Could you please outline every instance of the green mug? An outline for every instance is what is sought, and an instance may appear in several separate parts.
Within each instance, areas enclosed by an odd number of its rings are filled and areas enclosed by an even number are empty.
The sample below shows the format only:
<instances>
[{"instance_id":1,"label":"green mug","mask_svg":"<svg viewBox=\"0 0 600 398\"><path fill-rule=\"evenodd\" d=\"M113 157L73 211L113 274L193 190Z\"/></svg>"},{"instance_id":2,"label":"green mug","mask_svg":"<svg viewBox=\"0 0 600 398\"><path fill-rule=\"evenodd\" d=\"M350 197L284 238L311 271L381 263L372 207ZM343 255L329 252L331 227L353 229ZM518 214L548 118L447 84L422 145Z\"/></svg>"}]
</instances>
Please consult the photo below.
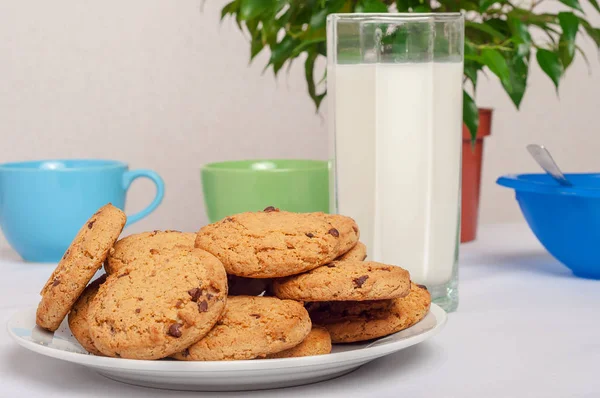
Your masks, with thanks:
<instances>
[{"instance_id":1,"label":"green mug","mask_svg":"<svg viewBox=\"0 0 600 398\"><path fill-rule=\"evenodd\" d=\"M242 161L227 161L208 164L202 167L201 175L205 205L209 221L215 222L230 215L248 211L259 211L269 206L273 206L282 210L297 212L329 212L329 165L328 161L306 160L244 160Z\"/></svg>"}]
</instances>

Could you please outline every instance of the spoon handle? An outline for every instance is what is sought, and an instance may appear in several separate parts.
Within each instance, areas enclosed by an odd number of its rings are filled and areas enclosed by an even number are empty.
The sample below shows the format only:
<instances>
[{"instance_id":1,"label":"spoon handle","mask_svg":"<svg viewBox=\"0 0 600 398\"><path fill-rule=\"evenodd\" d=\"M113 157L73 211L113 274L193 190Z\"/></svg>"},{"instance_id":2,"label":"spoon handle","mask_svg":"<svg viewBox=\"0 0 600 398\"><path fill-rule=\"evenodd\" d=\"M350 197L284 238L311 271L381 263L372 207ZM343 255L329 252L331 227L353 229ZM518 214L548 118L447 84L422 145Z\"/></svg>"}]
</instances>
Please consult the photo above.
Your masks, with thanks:
<instances>
[{"instance_id":1,"label":"spoon handle","mask_svg":"<svg viewBox=\"0 0 600 398\"><path fill-rule=\"evenodd\" d=\"M561 185L566 186L572 186L571 182L565 177L547 149L543 146L535 144L527 145L527 149L541 167L550 175Z\"/></svg>"}]
</instances>

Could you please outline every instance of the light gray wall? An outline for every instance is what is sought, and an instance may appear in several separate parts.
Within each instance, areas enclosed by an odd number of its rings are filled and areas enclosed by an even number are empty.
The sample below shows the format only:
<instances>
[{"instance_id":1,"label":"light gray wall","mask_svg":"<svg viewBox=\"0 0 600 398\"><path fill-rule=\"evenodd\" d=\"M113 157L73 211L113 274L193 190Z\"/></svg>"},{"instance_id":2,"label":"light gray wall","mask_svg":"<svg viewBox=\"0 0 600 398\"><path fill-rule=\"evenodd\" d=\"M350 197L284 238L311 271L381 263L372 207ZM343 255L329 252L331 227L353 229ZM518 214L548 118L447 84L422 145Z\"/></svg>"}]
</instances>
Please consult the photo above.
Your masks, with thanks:
<instances>
[{"instance_id":1,"label":"light gray wall","mask_svg":"<svg viewBox=\"0 0 600 398\"><path fill-rule=\"evenodd\" d=\"M226 0L209 0L201 12L201 0L92 0L14 1L0 1L0 161L69 157L103 157L128 161L133 168L151 168L163 175L167 185L167 194L162 206L150 217L132 228L129 232L158 228L194 230L205 222L198 170L203 163L225 159L282 157L325 158L327 152L326 109L318 116L307 94L301 61L275 81L271 72L260 74L269 54L262 54L249 68L248 61L249 45L232 21L219 23L220 10ZM517 113L496 81L483 77L478 97L480 104L495 107L493 135L486 144L483 191L482 222L518 221L520 216L510 193L495 186L494 179L502 173L537 170L523 148L530 141L548 145L566 170L600 170L597 154L600 142L596 120L599 112L600 70L593 43L583 40L580 45L591 53L592 76L579 56L562 84L559 101L549 80L534 66L521 112ZM150 183L137 183L129 194L128 213L140 209L149 201L153 191ZM599 15L592 10L594 23L600 25Z\"/></svg>"}]
</instances>

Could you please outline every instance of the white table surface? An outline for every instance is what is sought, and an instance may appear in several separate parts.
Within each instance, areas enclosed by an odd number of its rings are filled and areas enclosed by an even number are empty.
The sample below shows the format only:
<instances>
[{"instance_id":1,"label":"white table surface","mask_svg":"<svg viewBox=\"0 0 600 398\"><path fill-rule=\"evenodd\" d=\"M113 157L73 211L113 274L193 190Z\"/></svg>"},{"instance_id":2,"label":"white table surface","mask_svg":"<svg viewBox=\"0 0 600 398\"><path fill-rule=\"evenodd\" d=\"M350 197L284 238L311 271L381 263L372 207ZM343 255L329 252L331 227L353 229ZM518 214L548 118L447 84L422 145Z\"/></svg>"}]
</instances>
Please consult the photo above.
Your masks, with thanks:
<instances>
[{"instance_id":1,"label":"white table surface","mask_svg":"<svg viewBox=\"0 0 600 398\"><path fill-rule=\"evenodd\" d=\"M600 397L600 281L578 279L545 252L525 225L507 225L482 226L478 242L461 246L460 301L458 312L450 314L448 325L438 336L417 346L375 361L344 377L312 385L285 389L244 393L199 393L164 391L131 386L109 380L82 367L28 352L11 341L2 325L0 332L0 397L160 397L181 396L308 397L478 397ZM22 263L12 251L1 251L0 257L0 319L4 325L13 312L19 308L37 305L38 293L54 266Z\"/></svg>"}]
</instances>

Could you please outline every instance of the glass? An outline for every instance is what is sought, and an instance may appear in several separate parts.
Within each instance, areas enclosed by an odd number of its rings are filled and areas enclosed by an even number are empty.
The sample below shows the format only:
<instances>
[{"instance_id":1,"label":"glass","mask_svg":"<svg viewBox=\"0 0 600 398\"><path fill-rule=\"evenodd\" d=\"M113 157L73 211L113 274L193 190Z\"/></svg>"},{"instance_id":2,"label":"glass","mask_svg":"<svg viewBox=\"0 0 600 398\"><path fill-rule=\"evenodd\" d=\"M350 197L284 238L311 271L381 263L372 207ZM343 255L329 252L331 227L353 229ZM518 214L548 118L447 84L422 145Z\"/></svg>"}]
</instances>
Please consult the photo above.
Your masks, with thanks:
<instances>
[{"instance_id":1,"label":"glass","mask_svg":"<svg viewBox=\"0 0 600 398\"><path fill-rule=\"evenodd\" d=\"M368 259L401 266L409 271L414 282L426 285L434 301L448 311L456 310L458 303L458 271L457 266L460 229L460 198L462 131L462 97L464 21L460 13L410 14L333 14L329 16L327 29L328 49L328 85L331 149L330 207L332 211L353 217L361 227L361 240L368 246Z\"/></svg>"}]
</instances>

